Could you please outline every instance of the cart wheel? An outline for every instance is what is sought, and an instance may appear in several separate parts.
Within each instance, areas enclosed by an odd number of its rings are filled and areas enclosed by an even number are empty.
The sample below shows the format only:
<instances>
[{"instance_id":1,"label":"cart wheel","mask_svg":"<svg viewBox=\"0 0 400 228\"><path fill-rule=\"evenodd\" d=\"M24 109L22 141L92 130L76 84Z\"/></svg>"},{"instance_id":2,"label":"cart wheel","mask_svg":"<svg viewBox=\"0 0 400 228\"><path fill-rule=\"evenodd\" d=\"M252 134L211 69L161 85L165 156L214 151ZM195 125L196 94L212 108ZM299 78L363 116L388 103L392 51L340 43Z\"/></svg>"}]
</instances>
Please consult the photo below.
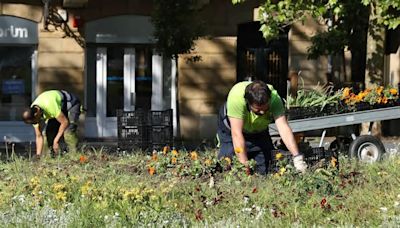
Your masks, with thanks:
<instances>
[{"instance_id":1,"label":"cart wheel","mask_svg":"<svg viewBox=\"0 0 400 228\"><path fill-rule=\"evenodd\" d=\"M350 144L349 151L350 157L359 159L359 160L372 163L373 162L380 160L382 157L383 153L385 153L385 148L382 142L377 138L373 136L369 135L363 135L358 137Z\"/></svg>"}]
</instances>

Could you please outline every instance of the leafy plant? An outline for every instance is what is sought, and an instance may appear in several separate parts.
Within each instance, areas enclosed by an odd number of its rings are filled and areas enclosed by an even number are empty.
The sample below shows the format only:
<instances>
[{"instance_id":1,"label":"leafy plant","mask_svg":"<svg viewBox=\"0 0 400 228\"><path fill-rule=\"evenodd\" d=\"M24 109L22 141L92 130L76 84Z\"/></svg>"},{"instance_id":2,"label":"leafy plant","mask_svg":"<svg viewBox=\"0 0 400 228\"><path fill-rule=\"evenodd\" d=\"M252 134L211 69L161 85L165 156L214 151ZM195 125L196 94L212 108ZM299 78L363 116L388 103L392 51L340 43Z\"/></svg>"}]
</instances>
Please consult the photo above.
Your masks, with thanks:
<instances>
[{"instance_id":1,"label":"leafy plant","mask_svg":"<svg viewBox=\"0 0 400 228\"><path fill-rule=\"evenodd\" d=\"M303 108L312 107L319 107L321 111L326 107L324 106L338 104L342 95L342 90L334 91L333 85L328 84L324 86L319 85L319 83L315 86L310 89L305 89L304 86L304 80L302 88L297 91L297 97L288 96L286 103L287 108L289 109L292 107L305 107Z\"/></svg>"}]
</instances>

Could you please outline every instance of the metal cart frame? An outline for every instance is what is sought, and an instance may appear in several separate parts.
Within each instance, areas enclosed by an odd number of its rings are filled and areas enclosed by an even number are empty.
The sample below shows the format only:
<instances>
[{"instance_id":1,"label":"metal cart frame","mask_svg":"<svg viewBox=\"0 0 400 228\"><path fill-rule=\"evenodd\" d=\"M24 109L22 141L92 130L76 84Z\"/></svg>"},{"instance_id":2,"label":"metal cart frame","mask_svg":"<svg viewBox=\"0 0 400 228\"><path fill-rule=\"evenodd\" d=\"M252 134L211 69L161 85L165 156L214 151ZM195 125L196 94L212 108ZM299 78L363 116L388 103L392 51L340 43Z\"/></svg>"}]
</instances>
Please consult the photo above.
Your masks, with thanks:
<instances>
[{"instance_id":1,"label":"metal cart frame","mask_svg":"<svg viewBox=\"0 0 400 228\"><path fill-rule=\"evenodd\" d=\"M382 143L378 138L371 135L371 129L374 121L391 120L400 118L400 106L383 108L347 113L337 114L311 118L293 120L287 121L292 129L293 133L314 130L323 130L320 145L321 146L326 133L326 129L330 128L365 123L370 122L368 135L363 135L357 136L353 133L351 136L348 154L352 157L355 157L361 160L371 161L372 162L381 159L382 154L386 151ZM275 124L269 124L269 131L271 136L279 135ZM336 143L339 143L339 138Z\"/></svg>"}]
</instances>

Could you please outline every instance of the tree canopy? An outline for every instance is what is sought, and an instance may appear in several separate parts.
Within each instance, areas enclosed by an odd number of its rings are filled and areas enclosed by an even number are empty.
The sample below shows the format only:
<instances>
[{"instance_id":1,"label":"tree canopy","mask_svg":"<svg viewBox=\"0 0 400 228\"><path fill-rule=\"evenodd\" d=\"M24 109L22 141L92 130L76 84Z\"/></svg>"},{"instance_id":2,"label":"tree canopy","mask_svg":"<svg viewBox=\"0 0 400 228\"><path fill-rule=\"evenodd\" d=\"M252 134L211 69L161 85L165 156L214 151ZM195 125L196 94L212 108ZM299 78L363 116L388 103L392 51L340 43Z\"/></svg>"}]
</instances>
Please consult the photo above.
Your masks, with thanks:
<instances>
[{"instance_id":1,"label":"tree canopy","mask_svg":"<svg viewBox=\"0 0 400 228\"><path fill-rule=\"evenodd\" d=\"M289 0L282 0L278 1L270 0L266 0L260 7L259 19L262 24L261 30L264 36L267 40L275 37L279 34L279 30L283 27L305 19L307 15L309 15L315 18L321 18L325 19L332 18L342 18L348 13L346 9L349 7L352 8L355 6L363 5L370 8L370 13L376 16L378 23L386 26L390 29L395 29L400 23L400 1L396 0L299 0L295 1ZM245 0L232 0L232 4L238 4L247 1Z\"/></svg>"},{"instance_id":2,"label":"tree canopy","mask_svg":"<svg viewBox=\"0 0 400 228\"><path fill-rule=\"evenodd\" d=\"M155 36L157 40L156 44L159 52L160 52L165 56L175 58L180 54L187 53L193 50L194 42L198 37L202 35L202 23L196 18L197 4L197 0L153 0L154 6L154 10L152 16L152 21L155 27Z\"/></svg>"}]
</instances>

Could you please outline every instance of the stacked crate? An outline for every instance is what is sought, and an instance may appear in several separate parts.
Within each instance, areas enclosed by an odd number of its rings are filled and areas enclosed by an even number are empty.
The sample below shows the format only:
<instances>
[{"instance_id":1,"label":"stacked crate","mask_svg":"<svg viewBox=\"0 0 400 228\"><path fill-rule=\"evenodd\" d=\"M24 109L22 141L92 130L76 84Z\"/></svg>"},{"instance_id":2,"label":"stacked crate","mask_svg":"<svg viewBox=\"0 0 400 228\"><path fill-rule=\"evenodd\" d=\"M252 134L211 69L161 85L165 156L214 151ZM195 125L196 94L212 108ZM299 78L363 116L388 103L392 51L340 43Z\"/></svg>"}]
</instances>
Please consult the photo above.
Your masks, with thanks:
<instances>
[{"instance_id":1,"label":"stacked crate","mask_svg":"<svg viewBox=\"0 0 400 228\"><path fill-rule=\"evenodd\" d=\"M161 111L147 111L141 110L129 111L117 110L118 134L118 147L123 150L132 151L130 150L140 149L144 151L149 150L158 149L166 145L172 146L173 140L172 113L172 109Z\"/></svg>"},{"instance_id":2,"label":"stacked crate","mask_svg":"<svg viewBox=\"0 0 400 228\"><path fill-rule=\"evenodd\" d=\"M172 115L172 108L164 111L148 111L148 130L149 142L151 149L159 149L165 145L172 146L173 142L173 138Z\"/></svg>"}]
</instances>

